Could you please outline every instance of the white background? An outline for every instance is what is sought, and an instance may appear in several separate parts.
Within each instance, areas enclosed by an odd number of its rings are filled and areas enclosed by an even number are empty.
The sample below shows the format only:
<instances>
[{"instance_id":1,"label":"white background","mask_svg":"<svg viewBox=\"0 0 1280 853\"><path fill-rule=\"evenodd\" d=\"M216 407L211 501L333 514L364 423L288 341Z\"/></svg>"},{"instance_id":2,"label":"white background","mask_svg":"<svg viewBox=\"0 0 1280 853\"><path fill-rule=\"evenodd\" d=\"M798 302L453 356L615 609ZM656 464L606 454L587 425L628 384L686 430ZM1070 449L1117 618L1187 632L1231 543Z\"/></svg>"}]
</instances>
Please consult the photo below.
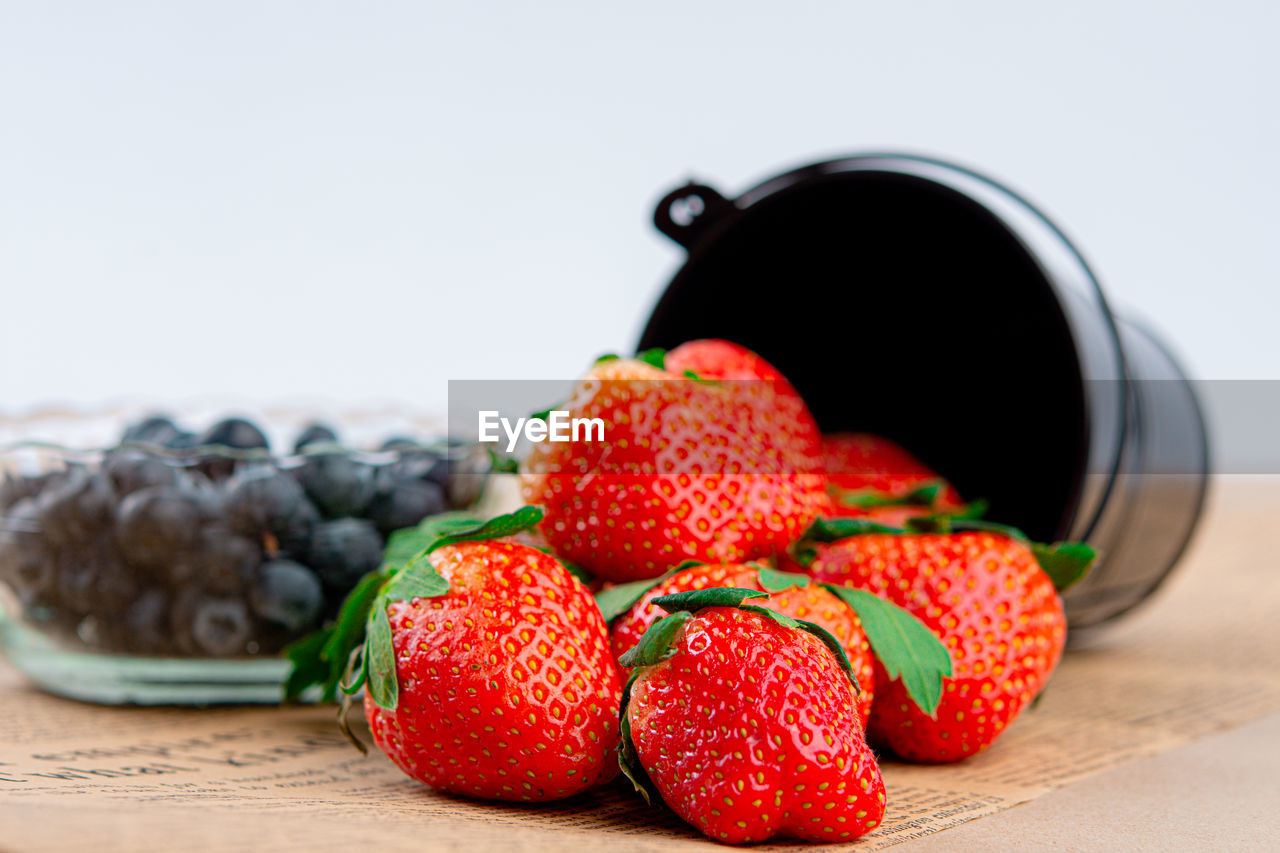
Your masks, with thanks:
<instances>
[{"instance_id":1,"label":"white background","mask_svg":"<svg viewBox=\"0 0 1280 853\"><path fill-rule=\"evenodd\" d=\"M629 348L680 254L648 225L653 201L692 174L733 195L758 179L804 161L868 148L941 154L1001 177L1051 210L1096 264L1114 301L1143 315L1175 345L1197 377L1279 379L1280 81L1280 5L1273 3L682 3L344 3L2 3L0 48L0 412L18 412L58 400L87 405L124 397L171 400L224 395L251 401L312 399L355 405L388 400L426 409L444 407L447 379L571 377L597 352Z\"/></svg>"}]
</instances>

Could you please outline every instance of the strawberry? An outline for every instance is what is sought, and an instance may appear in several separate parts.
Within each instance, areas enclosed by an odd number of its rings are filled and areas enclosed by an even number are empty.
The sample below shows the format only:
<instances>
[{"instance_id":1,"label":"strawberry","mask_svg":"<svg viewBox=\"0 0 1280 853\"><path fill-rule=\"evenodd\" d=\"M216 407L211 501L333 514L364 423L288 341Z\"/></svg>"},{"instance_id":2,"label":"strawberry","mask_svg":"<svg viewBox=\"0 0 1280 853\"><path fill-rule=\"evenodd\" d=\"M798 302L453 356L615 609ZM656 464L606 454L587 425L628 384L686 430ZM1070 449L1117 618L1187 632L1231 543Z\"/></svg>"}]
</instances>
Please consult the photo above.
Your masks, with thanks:
<instances>
[{"instance_id":1,"label":"strawberry","mask_svg":"<svg viewBox=\"0 0 1280 853\"><path fill-rule=\"evenodd\" d=\"M823 512L826 517L865 517L893 526L903 526L909 518L939 513L955 513L966 508L957 490L903 448L888 439L869 434L840 433L822 436L822 452L832 504Z\"/></svg>"},{"instance_id":2,"label":"strawberry","mask_svg":"<svg viewBox=\"0 0 1280 853\"><path fill-rule=\"evenodd\" d=\"M661 580L643 592L640 597L615 619L610 619L611 611L606 608L607 598L597 597L607 620L611 622L610 639L614 656L620 658L637 644L647 629L665 615L653 599L686 591L719 587L729 587L772 593L755 604L798 620L807 620L822 627L838 640L850 661L854 674L862 688L858 703L860 718L865 724L871 708L875 673L871 648L857 613L833 593L818 585L796 586L794 578L770 568L752 564L702 564L683 569Z\"/></svg>"},{"instance_id":3,"label":"strawberry","mask_svg":"<svg viewBox=\"0 0 1280 853\"><path fill-rule=\"evenodd\" d=\"M799 394L783 374L761 356L740 345L720 339L700 339L682 344L662 356L664 369L678 376L695 375L703 379L740 381L745 383L755 381L779 397L785 398L781 404L812 423L812 417ZM652 349L649 353L662 353Z\"/></svg>"},{"instance_id":4,"label":"strawberry","mask_svg":"<svg viewBox=\"0 0 1280 853\"><path fill-rule=\"evenodd\" d=\"M453 524L441 535L424 523L430 541L418 556L400 568L371 575L349 598L338 626L320 644L328 646L320 665L343 658L343 640L353 620L364 621L365 641L352 660L364 658L361 674L342 688L349 694L365 681L364 710L376 744L407 774L442 792L495 800L544 801L570 797L615 776L620 682L608 646L607 629L588 590L552 556L507 538L536 523L541 513L529 507L483 524ZM305 671L291 685L295 690L310 677ZM305 668L295 648L295 667Z\"/></svg>"},{"instance_id":5,"label":"strawberry","mask_svg":"<svg viewBox=\"0 0 1280 853\"><path fill-rule=\"evenodd\" d=\"M574 418L599 418L605 422L604 439L536 444L522 468L525 500L545 510L541 531L557 556L604 580L625 581L658 576L685 561L739 562L780 552L803 532L825 502L818 434L810 416L770 391L770 383L684 378L641 360L611 359L596 364L562 407ZM661 362L661 355L645 354L650 361Z\"/></svg>"},{"instance_id":6,"label":"strawberry","mask_svg":"<svg viewBox=\"0 0 1280 853\"><path fill-rule=\"evenodd\" d=\"M649 628L640 644L623 659L637 668L627 686L622 714L623 744L620 764L646 798L660 797L674 812L712 839L733 844L764 840L778 835L819 842L850 841L878 827L885 809L885 790L876 760L864 739L856 699L856 687L838 642L822 629L743 602L766 597L750 590L708 589L661 597L655 603L672 613Z\"/></svg>"},{"instance_id":7,"label":"strawberry","mask_svg":"<svg viewBox=\"0 0 1280 853\"><path fill-rule=\"evenodd\" d=\"M1014 529L978 522L953 522L956 527L978 528L929 533L890 531L873 524L862 535L842 535L858 528L836 522L816 525L810 536L833 541L802 544L813 580L868 591L909 611L943 643L953 660L953 672L944 680L941 701L931 714L909 698L906 686L877 665L876 695L867 732L902 758L922 762L947 762L961 759L989 747L1045 685L1061 655L1067 627L1057 590L1079 578L1093 560L1092 548L1080 544L1034 545Z\"/></svg>"},{"instance_id":8,"label":"strawberry","mask_svg":"<svg viewBox=\"0 0 1280 853\"><path fill-rule=\"evenodd\" d=\"M675 375L720 382L722 387L739 393L760 413L769 431L796 438L798 451L806 455L821 454L821 435L814 419L803 399L781 372L759 355L735 343L718 339L702 339L687 342L664 354L659 350L651 350L641 355L662 363L665 370Z\"/></svg>"}]
</instances>

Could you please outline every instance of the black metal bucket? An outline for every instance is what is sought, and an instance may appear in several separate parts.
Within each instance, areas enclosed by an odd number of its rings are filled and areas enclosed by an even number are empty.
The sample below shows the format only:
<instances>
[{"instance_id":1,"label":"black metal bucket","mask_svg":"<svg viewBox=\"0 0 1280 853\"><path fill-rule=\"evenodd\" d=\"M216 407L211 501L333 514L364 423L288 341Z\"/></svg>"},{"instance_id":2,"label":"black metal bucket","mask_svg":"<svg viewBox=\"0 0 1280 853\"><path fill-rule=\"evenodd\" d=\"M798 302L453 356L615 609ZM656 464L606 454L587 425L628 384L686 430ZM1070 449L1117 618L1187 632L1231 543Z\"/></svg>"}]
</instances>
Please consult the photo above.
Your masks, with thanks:
<instances>
[{"instance_id":1,"label":"black metal bucket","mask_svg":"<svg viewBox=\"0 0 1280 853\"><path fill-rule=\"evenodd\" d=\"M1022 197L988 178L953 164L915 156L876 153L817 163L769 179L732 200L699 183L684 185L661 199L654 217L656 228L688 250L688 258L657 303L638 346L670 346L699 337L726 337L756 350L778 366L805 396L824 431L857 430L891 436L954 482L963 494L990 500L990 517L1019 526L1035 539L1086 539L1103 554L1093 573L1065 597L1073 628L1092 628L1128 610L1153 593L1181 555L1201 513L1210 469L1205 424L1194 390L1171 355L1149 331L1112 313L1092 271L1060 229Z\"/></svg>"}]
</instances>

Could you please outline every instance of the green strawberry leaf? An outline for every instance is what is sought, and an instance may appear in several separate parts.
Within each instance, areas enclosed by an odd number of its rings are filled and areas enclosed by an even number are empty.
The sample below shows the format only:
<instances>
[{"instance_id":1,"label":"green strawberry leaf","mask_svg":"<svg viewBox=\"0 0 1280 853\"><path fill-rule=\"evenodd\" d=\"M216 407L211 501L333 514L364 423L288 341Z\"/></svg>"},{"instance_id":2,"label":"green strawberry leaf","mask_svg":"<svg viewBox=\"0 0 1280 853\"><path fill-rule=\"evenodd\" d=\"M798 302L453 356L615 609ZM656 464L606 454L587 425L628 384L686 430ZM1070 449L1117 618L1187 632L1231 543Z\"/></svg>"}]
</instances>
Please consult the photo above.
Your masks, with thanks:
<instances>
[{"instance_id":1,"label":"green strawberry leaf","mask_svg":"<svg viewBox=\"0 0 1280 853\"><path fill-rule=\"evenodd\" d=\"M483 519L467 512L449 512L427 518L417 526L394 531L388 539L382 562L383 569L388 572L401 568L422 552L430 544L441 536L470 529L476 525L483 523Z\"/></svg>"},{"instance_id":2,"label":"green strawberry leaf","mask_svg":"<svg viewBox=\"0 0 1280 853\"><path fill-rule=\"evenodd\" d=\"M593 366L611 361L618 360L621 357L613 353L605 353L595 359Z\"/></svg>"},{"instance_id":3,"label":"green strawberry leaf","mask_svg":"<svg viewBox=\"0 0 1280 853\"><path fill-rule=\"evenodd\" d=\"M805 574L784 572L767 566L761 566L759 572L759 583L766 590L770 592L777 592L790 587L802 587L808 585L810 578Z\"/></svg>"},{"instance_id":4,"label":"green strawberry leaf","mask_svg":"<svg viewBox=\"0 0 1280 853\"><path fill-rule=\"evenodd\" d=\"M933 506L946 486L945 481L935 480L926 483L914 489L902 498L909 505L923 506Z\"/></svg>"},{"instance_id":5,"label":"green strawberry leaf","mask_svg":"<svg viewBox=\"0 0 1280 853\"><path fill-rule=\"evenodd\" d=\"M984 531L1006 536L1024 543L1029 543L1029 538L1019 528L978 518L964 517L946 513L909 519L907 521L908 532L943 533L974 531Z\"/></svg>"},{"instance_id":6,"label":"green strawberry leaf","mask_svg":"<svg viewBox=\"0 0 1280 853\"><path fill-rule=\"evenodd\" d=\"M620 665L627 668L652 665L673 656L677 650L671 645L674 638L685 622L692 618L692 613L687 611L677 611L653 623L646 631L637 644L618 659Z\"/></svg>"},{"instance_id":7,"label":"green strawberry leaf","mask_svg":"<svg viewBox=\"0 0 1280 853\"><path fill-rule=\"evenodd\" d=\"M955 521L980 520L985 515L989 508L989 501L980 498L968 502L954 509L940 510L922 518L945 518Z\"/></svg>"},{"instance_id":8,"label":"green strawberry leaf","mask_svg":"<svg viewBox=\"0 0 1280 853\"><path fill-rule=\"evenodd\" d=\"M742 604L737 607L737 609L758 614L765 617L786 628L793 630L803 630L801 621L785 615L776 611L761 606Z\"/></svg>"},{"instance_id":9,"label":"green strawberry leaf","mask_svg":"<svg viewBox=\"0 0 1280 853\"><path fill-rule=\"evenodd\" d=\"M592 583L595 579L593 575L576 564L560 561L566 570L584 585ZM548 549L538 549L554 557L555 555Z\"/></svg>"},{"instance_id":10,"label":"green strawberry leaf","mask_svg":"<svg viewBox=\"0 0 1280 853\"><path fill-rule=\"evenodd\" d=\"M670 613L685 611L691 612L708 607L738 607L745 599L768 598L767 593L754 590L739 588L717 587L682 592L654 598L652 602Z\"/></svg>"},{"instance_id":11,"label":"green strawberry leaf","mask_svg":"<svg viewBox=\"0 0 1280 853\"><path fill-rule=\"evenodd\" d=\"M872 489L847 490L836 487L828 487L842 505L853 507L868 508L887 506L933 506L946 485L942 480L934 480L921 485L904 495L898 496Z\"/></svg>"},{"instance_id":12,"label":"green strawberry leaf","mask_svg":"<svg viewBox=\"0 0 1280 853\"><path fill-rule=\"evenodd\" d=\"M641 361L659 369L665 369L665 358L668 351L662 348L652 348L637 354L636 358Z\"/></svg>"},{"instance_id":13,"label":"green strawberry leaf","mask_svg":"<svg viewBox=\"0 0 1280 853\"><path fill-rule=\"evenodd\" d=\"M487 448L488 453L490 458L491 470L494 473L515 474L519 473L519 464L516 459L504 453L499 453L491 448ZM538 418L538 415L534 415L533 418ZM541 419L545 420L545 416Z\"/></svg>"},{"instance_id":14,"label":"green strawberry leaf","mask_svg":"<svg viewBox=\"0 0 1280 853\"><path fill-rule=\"evenodd\" d=\"M753 605L740 605L739 609L764 616L784 627L794 630L804 631L811 634L823 642L836 658L851 682L856 694L861 695L862 689L845 650L836 637L823 627L814 623L789 617L767 608Z\"/></svg>"},{"instance_id":15,"label":"green strawberry leaf","mask_svg":"<svg viewBox=\"0 0 1280 853\"><path fill-rule=\"evenodd\" d=\"M633 684L639 676L640 670L636 670L628 680L623 690L620 708L620 746L618 754L618 760L621 771L648 805L661 802L661 796L642 764L636 751L628 713Z\"/></svg>"},{"instance_id":16,"label":"green strawberry leaf","mask_svg":"<svg viewBox=\"0 0 1280 853\"><path fill-rule=\"evenodd\" d=\"M939 639L911 613L866 591L833 585L823 585L852 608L858 615L873 651L884 666L889 678L901 680L910 697L920 709L933 717L941 700L944 678L952 676L952 661L949 652Z\"/></svg>"},{"instance_id":17,"label":"green strawberry leaf","mask_svg":"<svg viewBox=\"0 0 1280 853\"><path fill-rule=\"evenodd\" d=\"M862 508L886 505L891 502L897 505L898 499L870 490L850 490L829 486L828 491L831 495L840 505L849 507Z\"/></svg>"},{"instance_id":18,"label":"green strawberry leaf","mask_svg":"<svg viewBox=\"0 0 1280 853\"><path fill-rule=\"evenodd\" d=\"M595 595L596 602L607 624L627 612L651 589L672 575L670 572L659 577L647 579L621 584L602 590Z\"/></svg>"},{"instance_id":19,"label":"green strawberry leaf","mask_svg":"<svg viewBox=\"0 0 1280 853\"><path fill-rule=\"evenodd\" d=\"M818 555L816 548L802 540L793 545L790 550L791 557L800 565L807 568L811 565Z\"/></svg>"},{"instance_id":20,"label":"green strawberry leaf","mask_svg":"<svg viewBox=\"0 0 1280 853\"><path fill-rule=\"evenodd\" d=\"M1041 567L1051 580L1059 594L1085 576L1096 559L1098 553L1086 543L1072 542L1058 542L1051 545L1036 543L1031 546L1034 554Z\"/></svg>"},{"instance_id":21,"label":"green strawberry leaf","mask_svg":"<svg viewBox=\"0 0 1280 853\"><path fill-rule=\"evenodd\" d=\"M353 694L363 681L377 704L388 709L394 709L398 701L398 688L392 632L387 612L388 605L396 601L411 601L416 598L432 598L447 594L450 588L449 581L437 573L429 558L429 551L423 551L406 565L389 576L382 584L369 612L365 630L365 640L361 672L339 686L348 695Z\"/></svg>"},{"instance_id":22,"label":"green strawberry leaf","mask_svg":"<svg viewBox=\"0 0 1280 853\"><path fill-rule=\"evenodd\" d=\"M306 689L315 684L323 684L329 673L329 666L320 653L334 631L331 626L311 633L288 645L284 650L284 654L291 663L292 668L284 687L284 699L290 701L298 699Z\"/></svg>"},{"instance_id":23,"label":"green strawberry leaf","mask_svg":"<svg viewBox=\"0 0 1280 853\"><path fill-rule=\"evenodd\" d=\"M831 542L853 536L877 533L898 534L907 533L905 529L862 518L817 518L801 537L802 541Z\"/></svg>"},{"instance_id":24,"label":"green strawberry leaf","mask_svg":"<svg viewBox=\"0 0 1280 853\"><path fill-rule=\"evenodd\" d=\"M698 560L686 560L661 576L615 585L596 594L595 599L607 624L629 610L651 589L676 574L689 568L706 565Z\"/></svg>"},{"instance_id":25,"label":"green strawberry leaf","mask_svg":"<svg viewBox=\"0 0 1280 853\"><path fill-rule=\"evenodd\" d=\"M362 643L353 650L338 686L340 691L346 696L351 696L357 693L364 685L367 675L366 661L364 655L365 647Z\"/></svg>"},{"instance_id":26,"label":"green strawberry leaf","mask_svg":"<svg viewBox=\"0 0 1280 853\"><path fill-rule=\"evenodd\" d=\"M532 528L542 520L543 514L541 508L534 506L524 506L512 513L495 517L482 523L477 522L468 527L441 533L424 548L422 553L429 553L441 547L468 541L479 541L504 538Z\"/></svg>"},{"instance_id":27,"label":"green strawberry leaf","mask_svg":"<svg viewBox=\"0 0 1280 853\"><path fill-rule=\"evenodd\" d=\"M686 370L682 373L684 377L700 384L714 386L718 387L723 386L721 382L717 380L704 378L692 370Z\"/></svg>"},{"instance_id":28,"label":"green strawberry leaf","mask_svg":"<svg viewBox=\"0 0 1280 853\"><path fill-rule=\"evenodd\" d=\"M449 590L449 582L436 572L427 554L422 553L400 571L394 574L382 588L382 596L388 601L407 601L417 598L429 598L445 595Z\"/></svg>"},{"instance_id":29,"label":"green strawberry leaf","mask_svg":"<svg viewBox=\"0 0 1280 853\"><path fill-rule=\"evenodd\" d=\"M952 520L979 520L985 515L989 508L989 502L981 498L969 502L957 509L937 514L949 516Z\"/></svg>"},{"instance_id":30,"label":"green strawberry leaf","mask_svg":"<svg viewBox=\"0 0 1280 853\"><path fill-rule=\"evenodd\" d=\"M343 601L336 620L319 654L329 668L324 683L323 699L331 702L336 698L338 685L352 651L363 642L368 615L387 576L380 570L371 573L362 578Z\"/></svg>"},{"instance_id":31,"label":"green strawberry leaf","mask_svg":"<svg viewBox=\"0 0 1280 853\"><path fill-rule=\"evenodd\" d=\"M393 711L398 703L398 687L392 631L387 613L385 600L380 596L371 612L366 631L365 655L366 683L369 694L380 707Z\"/></svg>"}]
</instances>

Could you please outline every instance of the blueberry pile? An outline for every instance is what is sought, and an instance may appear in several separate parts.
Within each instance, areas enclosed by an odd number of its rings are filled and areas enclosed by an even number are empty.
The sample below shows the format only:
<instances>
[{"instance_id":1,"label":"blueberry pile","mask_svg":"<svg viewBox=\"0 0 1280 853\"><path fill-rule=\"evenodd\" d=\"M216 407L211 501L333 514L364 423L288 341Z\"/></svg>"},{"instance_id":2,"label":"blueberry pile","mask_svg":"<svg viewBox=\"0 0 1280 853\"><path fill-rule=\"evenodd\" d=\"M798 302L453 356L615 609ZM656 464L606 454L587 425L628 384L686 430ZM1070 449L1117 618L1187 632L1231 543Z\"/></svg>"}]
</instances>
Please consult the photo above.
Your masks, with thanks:
<instances>
[{"instance_id":1,"label":"blueberry pile","mask_svg":"<svg viewBox=\"0 0 1280 853\"><path fill-rule=\"evenodd\" d=\"M97 650L143 655L223 657L274 653L330 616L358 578L379 566L387 535L428 516L474 502L483 481L483 466L463 447L437 453L408 438L389 438L376 455L359 458L338 445L338 434L324 425L313 425L300 435L289 458L273 459L265 433L246 419L226 418L198 434L184 431L168 418L153 417L129 426L116 449L106 452L98 466L69 463L62 470L37 476L7 475L0 483L0 581L15 594L29 623Z\"/></svg>"}]
</instances>

